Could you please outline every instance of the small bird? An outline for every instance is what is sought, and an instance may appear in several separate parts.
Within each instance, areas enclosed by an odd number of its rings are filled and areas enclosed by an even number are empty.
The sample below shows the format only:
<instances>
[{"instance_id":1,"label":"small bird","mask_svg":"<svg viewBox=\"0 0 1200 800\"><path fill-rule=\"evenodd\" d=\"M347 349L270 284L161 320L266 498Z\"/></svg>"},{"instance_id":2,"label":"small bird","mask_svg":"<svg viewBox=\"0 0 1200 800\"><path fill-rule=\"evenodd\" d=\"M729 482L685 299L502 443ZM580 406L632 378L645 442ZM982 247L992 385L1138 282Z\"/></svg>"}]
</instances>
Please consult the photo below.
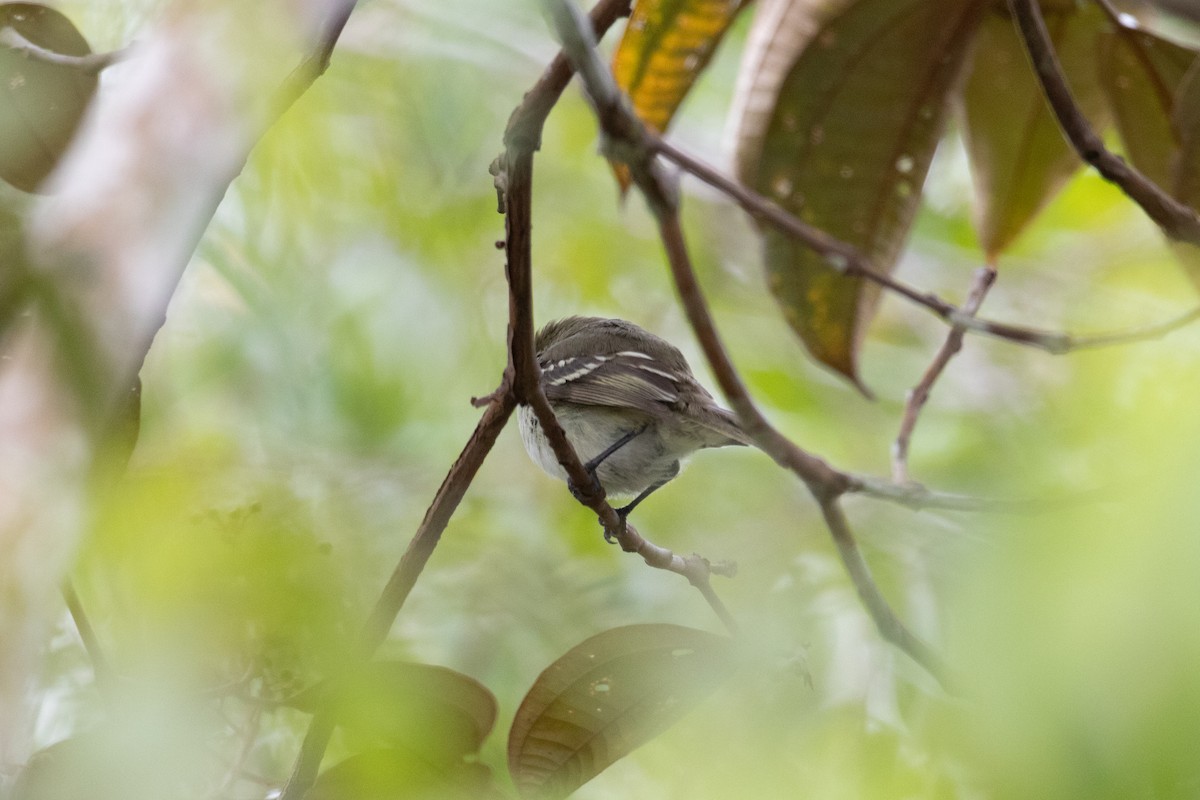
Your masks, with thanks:
<instances>
[{"instance_id":1,"label":"small bird","mask_svg":"<svg viewBox=\"0 0 1200 800\"><path fill-rule=\"evenodd\" d=\"M586 467L608 494L633 497L632 501L616 511L624 518L645 498L679 474L682 460L701 448L751 444L733 413L719 406L709 392L697 381L681 352L670 343L632 323L617 319L573 316L548 323L536 334L535 347L541 374L541 386L567 436ZM523 405L518 416L522 440L532 460L553 477L568 481L531 407Z\"/></svg>"}]
</instances>

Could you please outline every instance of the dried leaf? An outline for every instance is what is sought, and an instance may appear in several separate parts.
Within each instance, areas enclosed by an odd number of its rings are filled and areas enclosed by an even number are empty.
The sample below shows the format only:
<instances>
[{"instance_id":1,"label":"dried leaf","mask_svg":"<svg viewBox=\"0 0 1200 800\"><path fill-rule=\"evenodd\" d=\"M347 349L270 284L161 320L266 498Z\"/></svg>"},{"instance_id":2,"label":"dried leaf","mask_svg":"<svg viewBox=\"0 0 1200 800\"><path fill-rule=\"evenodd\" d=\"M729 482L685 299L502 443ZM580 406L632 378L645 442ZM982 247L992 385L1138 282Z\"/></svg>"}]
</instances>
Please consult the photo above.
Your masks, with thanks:
<instances>
[{"instance_id":1,"label":"dried leaf","mask_svg":"<svg viewBox=\"0 0 1200 800\"><path fill-rule=\"evenodd\" d=\"M1004 251L1083 164L1065 139L1041 89L1014 24L1005 12L992 12L982 26L962 94L963 130L976 188L976 222L982 247L990 258ZM1099 131L1107 127L1107 104L1098 77L1097 55L1098 35L1106 24L1103 13L1091 5L1069 11L1047 13L1046 22L1057 54L1079 107Z\"/></svg>"},{"instance_id":2,"label":"dried leaf","mask_svg":"<svg viewBox=\"0 0 1200 800\"><path fill-rule=\"evenodd\" d=\"M1176 92L1196 56L1191 51L1145 33L1121 30L1102 32L1100 39L1100 78L1126 151L1133 165L1168 191L1172 185L1173 167L1181 142L1173 123Z\"/></svg>"},{"instance_id":3,"label":"dried leaf","mask_svg":"<svg viewBox=\"0 0 1200 800\"><path fill-rule=\"evenodd\" d=\"M596 635L566 653L540 675L518 709L509 737L508 756L510 770L520 793L525 797L562 798L618 760L668 728L733 673L735 657L732 639L692 629L666 624L625 626Z\"/></svg>"},{"instance_id":4,"label":"dried leaf","mask_svg":"<svg viewBox=\"0 0 1200 800\"><path fill-rule=\"evenodd\" d=\"M635 6L614 55L612 67L617 84L627 93L639 118L656 131L664 131L698 76L709 62L719 43L744 4L741 0L640 0ZM623 190L628 187L628 174L618 166L617 173Z\"/></svg>"},{"instance_id":5,"label":"dried leaf","mask_svg":"<svg viewBox=\"0 0 1200 800\"><path fill-rule=\"evenodd\" d=\"M925 176L942 129L947 101L982 13L983 4L966 0L805 0L768 0L760 4L743 63L737 96L737 167L741 179L803 219L859 247L878 271L890 272L913 222ZM879 298L878 286L838 274L814 252L772 229L764 230L768 283L790 324L816 359L859 384L856 357Z\"/></svg>"},{"instance_id":6,"label":"dried leaf","mask_svg":"<svg viewBox=\"0 0 1200 800\"><path fill-rule=\"evenodd\" d=\"M34 191L56 164L68 145L97 86L97 78L68 66L47 63L0 45L0 178L24 191ZM58 11L33 3L0 4L0 31L10 29L38 47L63 55L82 56L91 52L86 41L69 20Z\"/></svg>"}]
</instances>

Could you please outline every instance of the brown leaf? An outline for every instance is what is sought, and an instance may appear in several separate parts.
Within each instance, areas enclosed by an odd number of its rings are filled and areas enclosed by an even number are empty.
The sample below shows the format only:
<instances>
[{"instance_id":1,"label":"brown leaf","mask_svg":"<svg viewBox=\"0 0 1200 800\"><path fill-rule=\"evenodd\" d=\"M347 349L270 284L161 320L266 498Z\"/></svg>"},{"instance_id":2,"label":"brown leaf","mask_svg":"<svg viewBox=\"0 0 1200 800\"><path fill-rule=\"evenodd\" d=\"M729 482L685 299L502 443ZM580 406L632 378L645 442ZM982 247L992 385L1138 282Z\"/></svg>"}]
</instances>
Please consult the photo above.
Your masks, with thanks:
<instances>
[{"instance_id":1,"label":"brown leaf","mask_svg":"<svg viewBox=\"0 0 1200 800\"><path fill-rule=\"evenodd\" d=\"M661 624L620 627L594 636L566 653L540 675L518 709L509 737L508 758L511 774L523 797L562 798L624 756L667 729L733 673L735 658L734 644L729 638L679 626Z\"/></svg>"},{"instance_id":2,"label":"brown leaf","mask_svg":"<svg viewBox=\"0 0 1200 800\"><path fill-rule=\"evenodd\" d=\"M1123 30L1103 32L1100 38L1100 78L1126 151L1133 165L1166 190L1171 188L1174 163L1180 146L1180 139L1173 123L1176 93L1189 67L1197 58L1191 51L1144 33Z\"/></svg>"},{"instance_id":3,"label":"brown leaf","mask_svg":"<svg viewBox=\"0 0 1200 800\"><path fill-rule=\"evenodd\" d=\"M639 118L656 131L664 131L698 76L709 62L719 43L744 4L741 0L640 0L635 6L614 55L612 69L618 86L627 93ZM617 173L623 189L628 188L628 174L618 166Z\"/></svg>"},{"instance_id":4,"label":"brown leaf","mask_svg":"<svg viewBox=\"0 0 1200 800\"><path fill-rule=\"evenodd\" d=\"M911 226L929 164L942 129L946 104L985 4L966 0L768 0L760 3L744 60L738 89L737 168L741 179L805 220L859 247L878 271L891 272ZM877 286L838 274L813 251L768 228L763 232L769 285L790 324L815 358L858 384L857 355L880 296Z\"/></svg>"},{"instance_id":5,"label":"brown leaf","mask_svg":"<svg viewBox=\"0 0 1200 800\"><path fill-rule=\"evenodd\" d=\"M990 258L1004 251L1083 164L1065 139L1041 89L1014 24L1005 12L992 12L982 26L962 94L963 130L976 188L976 223L982 247ZM1046 19L1051 38L1078 105L1098 131L1107 127L1108 107L1098 79L1097 57L1098 35L1106 24L1102 11L1090 5L1070 11L1047 13Z\"/></svg>"},{"instance_id":6,"label":"brown leaf","mask_svg":"<svg viewBox=\"0 0 1200 800\"><path fill-rule=\"evenodd\" d=\"M97 78L68 66L47 63L0 45L0 178L25 191L33 192L58 162L74 134L97 85ZM8 28L35 45L58 54L80 56L91 53L87 42L67 18L58 11L33 3L0 4L0 31Z\"/></svg>"},{"instance_id":7,"label":"brown leaf","mask_svg":"<svg viewBox=\"0 0 1200 800\"><path fill-rule=\"evenodd\" d=\"M647 125L658 131L663 131L697 77L709 61L743 4L740 0L642 0L636 4L613 58L613 72L618 85L629 95L636 113Z\"/></svg>"}]
</instances>

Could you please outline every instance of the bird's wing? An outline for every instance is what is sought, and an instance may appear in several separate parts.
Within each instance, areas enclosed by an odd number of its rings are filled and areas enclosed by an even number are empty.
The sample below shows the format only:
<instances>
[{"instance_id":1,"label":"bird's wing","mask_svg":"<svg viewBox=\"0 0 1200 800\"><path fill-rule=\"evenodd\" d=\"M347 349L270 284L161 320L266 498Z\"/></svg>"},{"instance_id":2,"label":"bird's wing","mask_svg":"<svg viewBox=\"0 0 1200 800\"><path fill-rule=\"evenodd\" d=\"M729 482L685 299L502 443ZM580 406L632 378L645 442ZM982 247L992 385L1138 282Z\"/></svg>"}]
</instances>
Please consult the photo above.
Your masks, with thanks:
<instances>
[{"instance_id":1,"label":"bird's wing","mask_svg":"<svg viewBox=\"0 0 1200 800\"><path fill-rule=\"evenodd\" d=\"M631 350L605 355L594 355L542 361L540 365L543 390L550 401L617 407L636 407L653 414L662 404L662 413L666 413L668 406L679 399L679 386L681 378L667 366L640 351Z\"/></svg>"}]
</instances>

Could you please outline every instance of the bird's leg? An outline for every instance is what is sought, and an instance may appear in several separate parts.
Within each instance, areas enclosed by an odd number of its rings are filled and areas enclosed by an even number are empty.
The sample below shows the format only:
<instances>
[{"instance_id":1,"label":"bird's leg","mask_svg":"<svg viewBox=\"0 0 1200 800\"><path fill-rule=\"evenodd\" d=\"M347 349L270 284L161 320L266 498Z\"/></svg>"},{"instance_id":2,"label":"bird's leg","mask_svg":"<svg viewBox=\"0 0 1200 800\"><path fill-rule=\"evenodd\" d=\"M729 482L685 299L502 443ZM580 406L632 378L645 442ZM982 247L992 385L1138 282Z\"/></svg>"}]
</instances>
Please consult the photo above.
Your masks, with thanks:
<instances>
[{"instance_id":1,"label":"bird's leg","mask_svg":"<svg viewBox=\"0 0 1200 800\"><path fill-rule=\"evenodd\" d=\"M582 501L585 496L597 494L600 487L596 472L603 462L622 447L647 430L649 424L645 424L640 427L626 433L600 453L588 461L583 466L590 476L592 484L591 491L587 493L582 491L568 479L568 488L576 499Z\"/></svg>"},{"instance_id":2,"label":"bird's leg","mask_svg":"<svg viewBox=\"0 0 1200 800\"><path fill-rule=\"evenodd\" d=\"M678 461L675 461L671 474L662 480L654 483L649 486L640 493L628 504L615 510L622 519L626 519L633 509L655 491L663 486L679 474L680 469L680 465Z\"/></svg>"}]
</instances>

